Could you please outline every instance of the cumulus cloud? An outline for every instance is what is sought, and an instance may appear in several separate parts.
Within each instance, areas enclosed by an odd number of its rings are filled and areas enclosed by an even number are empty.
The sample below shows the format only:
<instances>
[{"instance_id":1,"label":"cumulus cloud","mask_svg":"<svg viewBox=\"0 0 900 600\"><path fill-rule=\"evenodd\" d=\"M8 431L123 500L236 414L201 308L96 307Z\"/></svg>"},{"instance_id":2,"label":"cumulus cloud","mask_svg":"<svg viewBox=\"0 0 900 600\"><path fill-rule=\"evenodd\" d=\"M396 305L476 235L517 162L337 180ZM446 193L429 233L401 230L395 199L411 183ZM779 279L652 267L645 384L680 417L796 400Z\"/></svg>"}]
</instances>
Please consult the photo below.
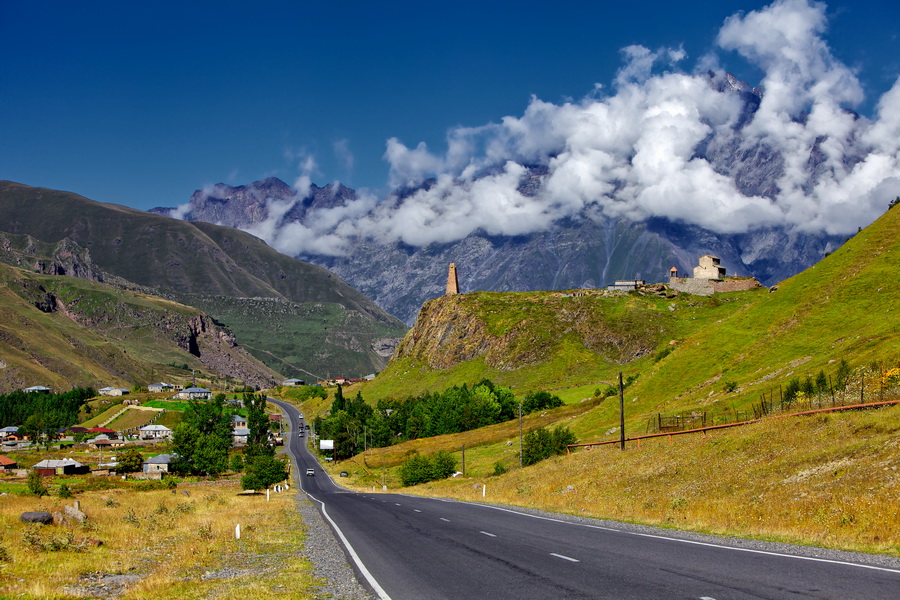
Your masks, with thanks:
<instances>
[{"instance_id":1,"label":"cumulus cloud","mask_svg":"<svg viewBox=\"0 0 900 600\"><path fill-rule=\"evenodd\" d=\"M559 219L581 216L638 220L657 217L694 224L720 233L736 233L774 226L844 235L875 219L898 192L900 177L900 81L881 100L871 121L851 112L863 99L862 88L851 69L834 57L823 37L828 28L824 4L807 0L777 0L766 8L727 17L717 35L718 53L735 53L763 72L758 108L749 115L736 83L721 72L707 74L719 61L715 50L699 58L692 72L683 69L687 56L682 48L651 49L635 45L622 49L623 64L609 90L599 83L582 101L551 103L533 97L522 114L477 127L459 127L448 132L446 152L436 154L423 143L410 147L393 137L387 141L384 157L390 167L390 185L415 192L379 200L365 194L347 205L311 212L302 223L280 223L287 208L273 203L269 219L256 230L284 251L341 254L351 239L364 238L418 245L456 241L478 230L497 235L519 235L543 230ZM766 153L770 162L783 166L773 188L740 184L727 166L704 151L710 148L732 148L732 155Z\"/></svg>"}]
</instances>

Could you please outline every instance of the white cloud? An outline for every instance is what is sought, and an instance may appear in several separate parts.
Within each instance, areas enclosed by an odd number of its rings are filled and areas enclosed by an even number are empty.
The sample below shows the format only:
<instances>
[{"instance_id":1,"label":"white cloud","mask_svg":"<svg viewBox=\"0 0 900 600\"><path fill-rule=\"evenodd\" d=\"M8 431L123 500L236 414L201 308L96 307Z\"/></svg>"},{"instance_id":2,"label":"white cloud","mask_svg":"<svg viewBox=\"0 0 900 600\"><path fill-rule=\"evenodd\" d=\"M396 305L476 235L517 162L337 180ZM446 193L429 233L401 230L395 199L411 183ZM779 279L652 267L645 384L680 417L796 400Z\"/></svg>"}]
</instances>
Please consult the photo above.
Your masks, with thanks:
<instances>
[{"instance_id":1,"label":"white cloud","mask_svg":"<svg viewBox=\"0 0 900 600\"><path fill-rule=\"evenodd\" d=\"M651 50L634 44L621 50L625 61L611 91L599 84L581 102L550 103L533 97L521 116L507 116L494 123L448 131L446 153L434 153L423 142L411 148L394 138L388 139L384 156L390 167L390 184L410 189L433 177L435 184L397 201L393 196L380 202L366 195L344 207L313 211L303 223L279 224L288 207L274 204L258 232L284 251L339 254L357 237L417 245L458 240L479 229L493 235L518 235L543 230L559 219L586 214L636 220L658 217L695 224L716 232L735 233L776 225L835 234L850 233L875 218L898 192L900 177L900 81L880 100L876 117L871 121L848 111L863 99L862 89L852 71L833 56L823 37L827 26L824 4L802 0L779 0L762 9L726 18L716 40L723 51L734 52L762 71L763 97L751 121L735 134L744 107L737 93L715 90L705 72L719 63L714 51L700 57L695 75L677 70L687 57L682 49ZM764 145L784 167L774 198L745 195L731 176L718 172L699 152L707 144L726 146L738 141L748 150ZM301 156L303 174L294 187L306 190L316 166L309 156ZM525 195L521 190L535 165L543 168L536 193ZM810 157L822 162L811 180Z\"/></svg>"}]
</instances>

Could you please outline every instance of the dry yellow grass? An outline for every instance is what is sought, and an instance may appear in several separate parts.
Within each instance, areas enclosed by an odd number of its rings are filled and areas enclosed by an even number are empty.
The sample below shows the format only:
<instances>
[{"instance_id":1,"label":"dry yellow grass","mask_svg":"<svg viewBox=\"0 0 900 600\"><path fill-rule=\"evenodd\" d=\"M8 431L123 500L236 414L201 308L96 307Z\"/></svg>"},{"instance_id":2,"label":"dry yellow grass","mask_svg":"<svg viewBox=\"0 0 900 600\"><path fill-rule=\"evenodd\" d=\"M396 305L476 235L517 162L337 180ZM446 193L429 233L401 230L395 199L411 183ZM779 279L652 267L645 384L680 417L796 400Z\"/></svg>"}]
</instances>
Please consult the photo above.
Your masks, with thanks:
<instances>
[{"instance_id":1,"label":"dry yellow grass","mask_svg":"<svg viewBox=\"0 0 900 600\"><path fill-rule=\"evenodd\" d=\"M242 495L235 480L182 485L177 490L139 491L119 489L82 493L71 499L10 495L0 499L0 597L41 598L108 597L98 586L105 585L122 599L269 598L312 598L313 577L309 562L299 554L303 544L303 529L293 491L272 495L268 503L265 495ZM76 499L90 519L84 524L40 526L23 524L18 517L24 511L62 511ZM79 542L79 537L102 541L96 548ZM235 525L242 525L241 540L235 540ZM55 540L59 549L50 549Z\"/></svg>"},{"instance_id":2,"label":"dry yellow grass","mask_svg":"<svg viewBox=\"0 0 900 600\"><path fill-rule=\"evenodd\" d=\"M616 446L602 446L551 459L521 470L517 468L502 476L453 479L403 489L410 493L482 501L482 484L487 486L486 501L661 526L900 556L900 406L878 410L770 420L758 424L709 434L645 440L639 448L634 442L623 452Z\"/></svg>"}]
</instances>

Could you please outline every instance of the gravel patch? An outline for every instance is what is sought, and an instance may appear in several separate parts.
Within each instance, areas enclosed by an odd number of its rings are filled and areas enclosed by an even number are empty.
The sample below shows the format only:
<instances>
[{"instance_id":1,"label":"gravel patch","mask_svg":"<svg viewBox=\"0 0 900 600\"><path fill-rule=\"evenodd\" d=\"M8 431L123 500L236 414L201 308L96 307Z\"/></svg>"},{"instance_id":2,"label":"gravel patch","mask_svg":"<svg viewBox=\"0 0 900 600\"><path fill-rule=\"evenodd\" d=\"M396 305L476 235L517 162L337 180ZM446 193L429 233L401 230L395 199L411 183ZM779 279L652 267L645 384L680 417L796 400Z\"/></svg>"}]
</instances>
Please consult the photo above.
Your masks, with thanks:
<instances>
[{"instance_id":1,"label":"gravel patch","mask_svg":"<svg viewBox=\"0 0 900 600\"><path fill-rule=\"evenodd\" d=\"M344 600L375 600L376 597L360 584L355 570L345 553L343 546L335 536L332 530L322 516L316 504L300 491L297 496L298 509L306 529L305 549L302 554L308 558L314 567L314 576L325 581L316 589L317 597L333 598Z\"/></svg>"}]
</instances>

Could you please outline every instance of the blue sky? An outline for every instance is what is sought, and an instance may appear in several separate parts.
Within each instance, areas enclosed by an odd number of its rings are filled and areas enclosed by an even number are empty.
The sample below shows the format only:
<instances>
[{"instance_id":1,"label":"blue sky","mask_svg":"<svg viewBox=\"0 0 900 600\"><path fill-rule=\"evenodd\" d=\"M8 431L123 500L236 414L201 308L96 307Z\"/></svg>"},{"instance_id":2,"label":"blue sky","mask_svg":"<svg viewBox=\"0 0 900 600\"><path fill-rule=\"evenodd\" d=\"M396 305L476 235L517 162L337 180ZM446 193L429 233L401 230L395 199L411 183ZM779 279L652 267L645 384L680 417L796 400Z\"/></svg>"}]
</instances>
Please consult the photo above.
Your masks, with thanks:
<instances>
[{"instance_id":1,"label":"blue sky","mask_svg":"<svg viewBox=\"0 0 900 600\"><path fill-rule=\"evenodd\" d=\"M394 137L411 149L423 141L431 151L445 152L447 131L458 126L475 127L523 114L534 96L551 104L581 99L601 83L607 90L624 64L620 48L636 44L655 50L664 47L684 48L688 72L705 53L714 51L720 64L754 85L761 73L734 53L715 48L716 37L725 19L736 12L758 10L768 2L719 0L707 2L455 2L436 6L419 2L53 2L0 0L0 178L76 192L93 199L144 208L181 205L195 189L219 182L238 185L275 175L290 183L304 172L319 186L337 180L382 195L388 184L389 166L384 158L387 140ZM857 109L866 116L900 74L900 3L896 0L827 2L828 28L823 35L834 56L854 71L866 96Z\"/></svg>"}]
</instances>

